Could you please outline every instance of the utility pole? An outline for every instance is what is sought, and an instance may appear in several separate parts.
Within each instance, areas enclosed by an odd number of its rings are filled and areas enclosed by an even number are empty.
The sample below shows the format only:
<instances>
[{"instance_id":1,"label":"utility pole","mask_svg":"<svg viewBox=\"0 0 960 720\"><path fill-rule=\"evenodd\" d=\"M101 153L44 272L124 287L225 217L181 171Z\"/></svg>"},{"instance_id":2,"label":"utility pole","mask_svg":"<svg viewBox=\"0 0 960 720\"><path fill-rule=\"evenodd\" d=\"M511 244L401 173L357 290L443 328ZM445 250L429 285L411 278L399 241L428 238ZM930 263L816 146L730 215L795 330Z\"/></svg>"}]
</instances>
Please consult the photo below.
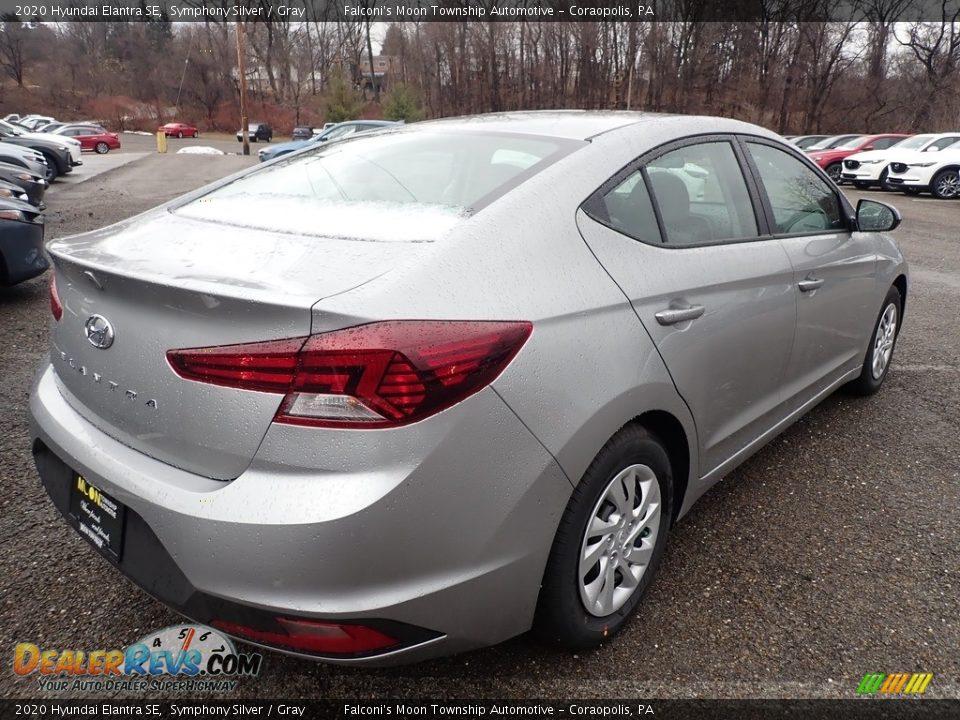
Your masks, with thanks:
<instances>
[{"instance_id":1,"label":"utility pole","mask_svg":"<svg viewBox=\"0 0 960 720\"><path fill-rule=\"evenodd\" d=\"M243 155L250 155L248 128L249 124L247 112L247 98L245 51L243 39L244 31L243 27L239 18L236 19L236 36L240 90L241 133L242 135Z\"/></svg>"}]
</instances>

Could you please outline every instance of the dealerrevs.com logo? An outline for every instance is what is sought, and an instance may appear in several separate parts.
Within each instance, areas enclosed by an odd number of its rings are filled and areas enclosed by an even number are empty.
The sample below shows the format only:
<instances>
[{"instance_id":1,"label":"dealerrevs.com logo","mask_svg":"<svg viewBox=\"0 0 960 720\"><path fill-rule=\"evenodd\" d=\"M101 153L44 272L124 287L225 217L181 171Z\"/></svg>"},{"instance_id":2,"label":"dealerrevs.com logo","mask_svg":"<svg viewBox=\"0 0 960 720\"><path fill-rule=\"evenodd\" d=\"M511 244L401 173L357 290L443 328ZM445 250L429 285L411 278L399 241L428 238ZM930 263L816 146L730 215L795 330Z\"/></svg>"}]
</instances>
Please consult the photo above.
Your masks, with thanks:
<instances>
[{"instance_id":1,"label":"dealerrevs.com logo","mask_svg":"<svg viewBox=\"0 0 960 720\"><path fill-rule=\"evenodd\" d=\"M862 680L856 691L857 695L922 695L933 678L933 673L904 673L867 673Z\"/></svg>"},{"instance_id":2,"label":"dealerrevs.com logo","mask_svg":"<svg viewBox=\"0 0 960 720\"><path fill-rule=\"evenodd\" d=\"M217 631L203 626L185 624L171 626L150 634L122 649L77 650L73 649L44 649L33 643L19 643L14 650L13 671L20 676L36 676L41 691L158 691L167 690L186 691L230 691L236 688L239 678L256 676L260 672L263 656L257 653L238 653L232 641Z\"/></svg>"}]
</instances>

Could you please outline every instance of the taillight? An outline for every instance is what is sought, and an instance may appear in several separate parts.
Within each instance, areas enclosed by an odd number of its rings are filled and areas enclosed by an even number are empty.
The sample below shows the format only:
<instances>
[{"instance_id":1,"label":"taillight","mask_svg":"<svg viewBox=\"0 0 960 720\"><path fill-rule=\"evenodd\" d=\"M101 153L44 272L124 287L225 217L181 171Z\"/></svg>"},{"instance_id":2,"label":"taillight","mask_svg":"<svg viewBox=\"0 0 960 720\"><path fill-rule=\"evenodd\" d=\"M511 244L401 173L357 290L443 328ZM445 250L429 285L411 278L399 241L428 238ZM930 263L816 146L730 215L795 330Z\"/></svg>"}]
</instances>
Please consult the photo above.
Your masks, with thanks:
<instances>
[{"instance_id":1,"label":"taillight","mask_svg":"<svg viewBox=\"0 0 960 720\"><path fill-rule=\"evenodd\" d=\"M229 634L274 647L317 653L346 654L364 653L385 649L400 644L398 640L376 629L365 625L328 623L307 620L278 617L276 619L282 631L264 630L222 620L213 620L210 624Z\"/></svg>"},{"instance_id":2,"label":"taillight","mask_svg":"<svg viewBox=\"0 0 960 720\"><path fill-rule=\"evenodd\" d=\"M324 427L375 428L393 427L415 422L448 408L491 383L511 361L533 331L531 322L409 321L388 321L368 324L308 337L259 343L168 351L167 358L176 373L186 379L249 390L285 393L274 422Z\"/></svg>"},{"instance_id":3,"label":"taillight","mask_svg":"<svg viewBox=\"0 0 960 720\"><path fill-rule=\"evenodd\" d=\"M49 286L50 309L55 320L58 321L62 318L63 308L57 291L55 275L51 270Z\"/></svg>"}]
</instances>

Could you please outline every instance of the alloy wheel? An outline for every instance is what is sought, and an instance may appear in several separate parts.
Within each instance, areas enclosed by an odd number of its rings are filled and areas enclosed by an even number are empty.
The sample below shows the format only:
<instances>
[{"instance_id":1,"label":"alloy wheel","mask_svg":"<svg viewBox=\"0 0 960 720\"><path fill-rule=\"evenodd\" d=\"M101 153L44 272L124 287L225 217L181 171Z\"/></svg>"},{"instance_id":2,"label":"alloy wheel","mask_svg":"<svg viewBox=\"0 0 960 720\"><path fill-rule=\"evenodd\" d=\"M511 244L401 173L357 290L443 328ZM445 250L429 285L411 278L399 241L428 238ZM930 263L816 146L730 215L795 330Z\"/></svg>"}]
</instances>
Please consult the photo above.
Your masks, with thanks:
<instances>
[{"instance_id":1,"label":"alloy wheel","mask_svg":"<svg viewBox=\"0 0 960 720\"><path fill-rule=\"evenodd\" d=\"M892 303L887 306L882 315L876 333L873 353L872 374L874 380L880 380L887 368L891 357L896 336L898 314L896 306Z\"/></svg>"},{"instance_id":2,"label":"alloy wheel","mask_svg":"<svg viewBox=\"0 0 960 720\"><path fill-rule=\"evenodd\" d=\"M619 610L631 597L651 562L659 531L662 507L659 484L653 470L647 465L635 464L619 472L606 487L592 512L582 539L578 571L580 597L587 612L596 617L605 617Z\"/></svg>"},{"instance_id":3,"label":"alloy wheel","mask_svg":"<svg viewBox=\"0 0 960 720\"><path fill-rule=\"evenodd\" d=\"M938 197L943 198L954 198L960 195L960 175L955 171L949 171L940 174L936 181L935 190Z\"/></svg>"}]
</instances>

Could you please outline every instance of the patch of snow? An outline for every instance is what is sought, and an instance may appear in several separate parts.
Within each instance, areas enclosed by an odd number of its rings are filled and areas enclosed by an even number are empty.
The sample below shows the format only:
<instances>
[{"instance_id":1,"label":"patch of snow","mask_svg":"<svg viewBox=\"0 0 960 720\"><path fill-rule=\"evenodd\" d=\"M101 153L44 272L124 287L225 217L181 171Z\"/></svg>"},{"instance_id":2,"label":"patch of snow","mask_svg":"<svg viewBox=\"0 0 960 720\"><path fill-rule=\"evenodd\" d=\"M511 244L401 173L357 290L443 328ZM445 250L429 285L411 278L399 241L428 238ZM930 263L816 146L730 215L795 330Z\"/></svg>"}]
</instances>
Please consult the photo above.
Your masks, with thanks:
<instances>
[{"instance_id":1,"label":"patch of snow","mask_svg":"<svg viewBox=\"0 0 960 720\"><path fill-rule=\"evenodd\" d=\"M125 134L133 135L150 136L154 135L154 133L143 131L121 131Z\"/></svg>"},{"instance_id":2,"label":"patch of snow","mask_svg":"<svg viewBox=\"0 0 960 720\"><path fill-rule=\"evenodd\" d=\"M178 150L176 154L190 154L213 155L222 155L227 154L217 148L206 146L187 146L189 147L184 147Z\"/></svg>"}]
</instances>

